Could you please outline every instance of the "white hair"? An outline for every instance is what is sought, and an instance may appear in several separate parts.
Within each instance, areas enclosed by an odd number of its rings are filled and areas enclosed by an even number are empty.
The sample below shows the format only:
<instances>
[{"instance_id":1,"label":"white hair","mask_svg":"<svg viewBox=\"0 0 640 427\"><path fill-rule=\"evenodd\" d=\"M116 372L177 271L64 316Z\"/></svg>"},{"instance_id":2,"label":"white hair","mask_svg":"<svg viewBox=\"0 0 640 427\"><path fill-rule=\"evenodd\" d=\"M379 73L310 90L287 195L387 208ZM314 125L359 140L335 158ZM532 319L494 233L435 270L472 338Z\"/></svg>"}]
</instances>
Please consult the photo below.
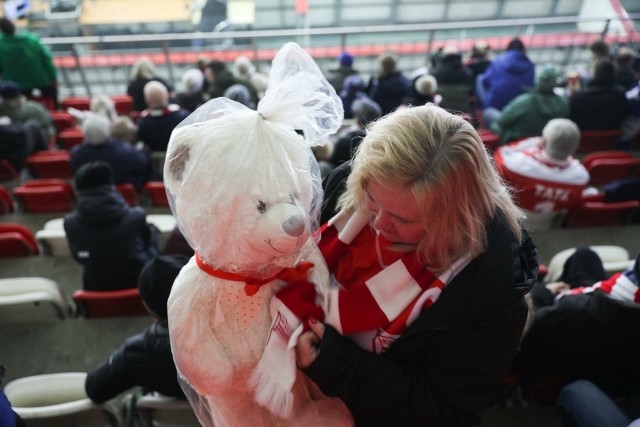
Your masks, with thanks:
<instances>
[{"instance_id":1,"label":"white hair","mask_svg":"<svg viewBox=\"0 0 640 427\"><path fill-rule=\"evenodd\" d=\"M82 125L82 129L84 137L84 142L91 145L98 145L107 142L111 135L111 123L108 118L100 114L91 113L84 121Z\"/></svg>"},{"instance_id":2,"label":"white hair","mask_svg":"<svg viewBox=\"0 0 640 427\"><path fill-rule=\"evenodd\" d=\"M557 118L549 121L544 128L542 132L542 136L545 141L545 152L554 159L563 160L574 154L577 149L580 142L581 135L579 127L571 120L563 118Z\"/></svg>"},{"instance_id":3,"label":"white hair","mask_svg":"<svg viewBox=\"0 0 640 427\"><path fill-rule=\"evenodd\" d=\"M183 85L186 93L193 93L198 91L202 89L204 80L203 72L196 68L192 68L185 71L181 78L181 82Z\"/></svg>"}]
</instances>

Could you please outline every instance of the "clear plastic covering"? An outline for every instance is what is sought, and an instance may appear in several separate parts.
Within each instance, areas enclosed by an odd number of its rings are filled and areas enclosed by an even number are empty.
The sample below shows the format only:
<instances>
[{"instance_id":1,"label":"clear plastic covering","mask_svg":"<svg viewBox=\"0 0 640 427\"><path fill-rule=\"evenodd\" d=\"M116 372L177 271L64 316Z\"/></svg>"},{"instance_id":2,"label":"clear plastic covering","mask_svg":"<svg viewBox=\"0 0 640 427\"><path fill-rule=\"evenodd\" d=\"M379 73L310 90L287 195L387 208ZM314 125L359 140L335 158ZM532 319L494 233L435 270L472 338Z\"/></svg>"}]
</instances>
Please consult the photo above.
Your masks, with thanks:
<instances>
[{"instance_id":1,"label":"clear plastic covering","mask_svg":"<svg viewBox=\"0 0 640 427\"><path fill-rule=\"evenodd\" d=\"M267 92L255 111L226 98L217 98L201 106L175 129L168 145L164 177L171 208L183 234L208 269L256 279L269 278L284 268L296 266L302 260L312 260L316 265L310 273L314 283L327 287L328 275L321 256L310 236L317 225L322 196L319 169L310 149L338 130L343 118L342 103L311 57L295 43L287 43L273 59ZM204 425L228 426L297 425L348 425L352 419L339 399L328 399L302 374L297 375L293 388L295 399L292 412L284 419L257 404L249 379L262 355L271 326L270 299L285 284L277 279L250 297L245 293L243 283L208 274L193 258L183 269L174 284L168 305L172 350L183 388Z\"/></svg>"}]
</instances>

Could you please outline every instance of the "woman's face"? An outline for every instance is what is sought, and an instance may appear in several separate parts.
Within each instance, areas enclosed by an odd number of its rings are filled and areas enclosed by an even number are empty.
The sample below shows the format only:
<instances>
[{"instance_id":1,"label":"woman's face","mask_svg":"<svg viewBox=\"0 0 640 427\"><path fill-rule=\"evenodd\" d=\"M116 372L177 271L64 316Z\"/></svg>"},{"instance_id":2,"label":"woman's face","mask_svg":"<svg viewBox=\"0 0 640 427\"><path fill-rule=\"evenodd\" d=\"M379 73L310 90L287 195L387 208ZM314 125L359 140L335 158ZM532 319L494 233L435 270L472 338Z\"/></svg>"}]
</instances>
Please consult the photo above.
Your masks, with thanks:
<instances>
[{"instance_id":1,"label":"woman's face","mask_svg":"<svg viewBox=\"0 0 640 427\"><path fill-rule=\"evenodd\" d=\"M416 245L422 240L426 231L418 222L419 212L418 204L410 190L397 183L387 184L383 186L373 181L368 183L366 191L366 206L372 213L374 228L382 234L384 238L392 242Z\"/></svg>"}]
</instances>

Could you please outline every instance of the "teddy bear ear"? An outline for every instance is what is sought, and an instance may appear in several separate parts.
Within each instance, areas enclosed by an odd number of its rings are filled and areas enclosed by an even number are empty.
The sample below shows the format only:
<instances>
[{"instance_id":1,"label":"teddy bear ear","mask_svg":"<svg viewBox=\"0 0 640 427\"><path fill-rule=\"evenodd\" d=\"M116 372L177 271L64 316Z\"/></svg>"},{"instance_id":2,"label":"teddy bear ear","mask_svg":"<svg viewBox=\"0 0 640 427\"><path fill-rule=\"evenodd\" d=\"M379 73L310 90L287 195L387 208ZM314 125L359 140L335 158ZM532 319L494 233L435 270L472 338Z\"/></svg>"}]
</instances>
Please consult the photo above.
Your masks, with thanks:
<instances>
[{"instance_id":1,"label":"teddy bear ear","mask_svg":"<svg viewBox=\"0 0 640 427\"><path fill-rule=\"evenodd\" d=\"M265 119L285 124L302 131L305 140L312 145L320 145L324 139L338 130L342 123L344 115L342 103L339 97L311 56L295 43L290 43L285 44L275 56L270 72L267 90L265 95L258 105L258 111Z\"/></svg>"}]
</instances>

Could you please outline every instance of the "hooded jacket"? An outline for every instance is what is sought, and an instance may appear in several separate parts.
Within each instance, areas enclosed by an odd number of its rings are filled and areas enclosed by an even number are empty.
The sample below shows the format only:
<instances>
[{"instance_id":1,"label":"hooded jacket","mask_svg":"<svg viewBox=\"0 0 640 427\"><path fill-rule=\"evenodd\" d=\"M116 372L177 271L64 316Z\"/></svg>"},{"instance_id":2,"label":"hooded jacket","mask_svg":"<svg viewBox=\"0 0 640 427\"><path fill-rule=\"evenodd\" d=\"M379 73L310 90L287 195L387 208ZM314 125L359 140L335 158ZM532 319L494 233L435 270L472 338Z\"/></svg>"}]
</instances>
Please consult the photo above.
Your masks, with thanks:
<instances>
[{"instance_id":1,"label":"hooded jacket","mask_svg":"<svg viewBox=\"0 0 640 427\"><path fill-rule=\"evenodd\" d=\"M500 214L488 227L488 249L469 263L445 288L435 304L428 310L424 311L384 353L374 354L363 349L349 338L341 335L330 326L326 327L316 360L304 370L326 395L339 397L351 411L358 426L470 426L479 421L480 414L492 404L508 371L519 344L528 311L524 297L538 273L537 250L526 233L522 243L516 241Z\"/></svg>"},{"instance_id":2,"label":"hooded jacket","mask_svg":"<svg viewBox=\"0 0 640 427\"><path fill-rule=\"evenodd\" d=\"M462 62L462 58L460 54L448 54L442 58L440 64L432 73L438 84L438 92L442 97L441 107L456 112L460 111L466 113L470 111L470 97L472 92L473 74Z\"/></svg>"},{"instance_id":3,"label":"hooded jacket","mask_svg":"<svg viewBox=\"0 0 640 427\"><path fill-rule=\"evenodd\" d=\"M479 84L483 85L484 91L484 99L481 100L484 108L494 108L501 110L513 99L527 90L534 87L535 67L523 51L517 50L508 50L493 61L486 71L479 78Z\"/></svg>"},{"instance_id":4,"label":"hooded jacket","mask_svg":"<svg viewBox=\"0 0 640 427\"><path fill-rule=\"evenodd\" d=\"M601 130L620 129L625 118L632 113L631 106L626 97L624 89L613 82L600 82L593 80L588 83L587 87L574 93L569 99L571 112L570 116L571 120L577 124L581 131L592 130Z\"/></svg>"},{"instance_id":5,"label":"hooded jacket","mask_svg":"<svg viewBox=\"0 0 640 427\"><path fill-rule=\"evenodd\" d=\"M84 290L112 290L136 287L139 273L145 264L158 254L159 241L155 227L147 224L145 211L139 207L130 208L121 195L111 186L102 186L80 191L75 211L64 218L64 227L72 256L84 266Z\"/></svg>"},{"instance_id":6,"label":"hooded jacket","mask_svg":"<svg viewBox=\"0 0 640 427\"><path fill-rule=\"evenodd\" d=\"M57 79L57 72L54 65L51 53L48 49L41 44L37 36L32 33L23 33L14 35L0 34L0 73L4 81L13 81L19 84L23 92L28 93L32 88L51 86Z\"/></svg>"}]
</instances>

